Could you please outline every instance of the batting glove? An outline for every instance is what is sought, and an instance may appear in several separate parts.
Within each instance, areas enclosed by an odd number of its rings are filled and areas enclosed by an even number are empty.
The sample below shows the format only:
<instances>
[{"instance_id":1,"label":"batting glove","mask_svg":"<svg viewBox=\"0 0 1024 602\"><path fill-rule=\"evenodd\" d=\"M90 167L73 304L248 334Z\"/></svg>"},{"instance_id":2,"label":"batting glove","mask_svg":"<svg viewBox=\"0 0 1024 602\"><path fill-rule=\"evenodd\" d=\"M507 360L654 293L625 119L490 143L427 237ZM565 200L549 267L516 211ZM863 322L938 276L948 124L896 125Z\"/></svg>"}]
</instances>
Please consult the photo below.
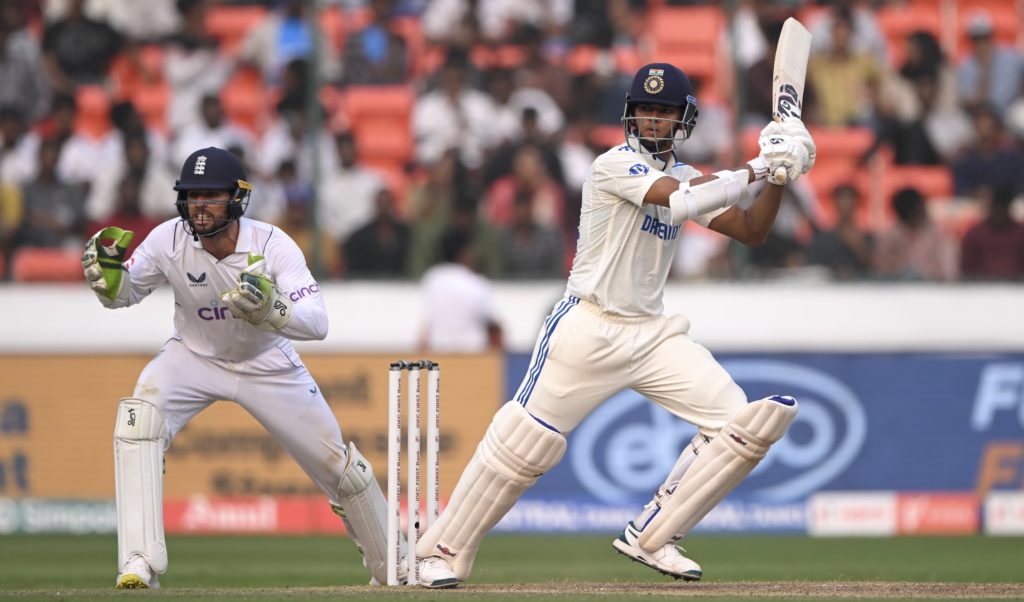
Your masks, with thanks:
<instances>
[{"instance_id":1,"label":"batting glove","mask_svg":"<svg viewBox=\"0 0 1024 602\"><path fill-rule=\"evenodd\" d=\"M777 126L779 133L793 137L803 145L808 155L808 159L802 171L805 175L815 163L816 155L816 146L811 136L804 123L799 118L793 117L783 117L780 125L774 122L771 125Z\"/></svg>"},{"instance_id":2,"label":"batting glove","mask_svg":"<svg viewBox=\"0 0 1024 602\"><path fill-rule=\"evenodd\" d=\"M798 140L790 136L782 134L774 134L770 135L762 135L758 141L760 150L759 159L763 160L767 170L767 178L770 184L783 185L790 181L795 181L805 170L808 159L807 149ZM776 175L780 173L780 168L784 168L785 177L780 179Z\"/></svg>"},{"instance_id":3,"label":"batting glove","mask_svg":"<svg viewBox=\"0 0 1024 602\"><path fill-rule=\"evenodd\" d=\"M108 227L99 231L88 240L81 260L86 281L95 293L110 300L115 300L120 290L125 270L123 264L128 246L134 236L134 232L115 227ZM108 245L102 245L103 240L113 241Z\"/></svg>"},{"instance_id":4,"label":"batting glove","mask_svg":"<svg viewBox=\"0 0 1024 602\"><path fill-rule=\"evenodd\" d=\"M222 294L221 299L231 312L234 317L242 319L263 330L281 330L291 318L292 306L290 299L279 291L273 279L263 273L265 268L265 261L263 257L250 254L248 267L239 274L239 286Z\"/></svg>"}]
</instances>

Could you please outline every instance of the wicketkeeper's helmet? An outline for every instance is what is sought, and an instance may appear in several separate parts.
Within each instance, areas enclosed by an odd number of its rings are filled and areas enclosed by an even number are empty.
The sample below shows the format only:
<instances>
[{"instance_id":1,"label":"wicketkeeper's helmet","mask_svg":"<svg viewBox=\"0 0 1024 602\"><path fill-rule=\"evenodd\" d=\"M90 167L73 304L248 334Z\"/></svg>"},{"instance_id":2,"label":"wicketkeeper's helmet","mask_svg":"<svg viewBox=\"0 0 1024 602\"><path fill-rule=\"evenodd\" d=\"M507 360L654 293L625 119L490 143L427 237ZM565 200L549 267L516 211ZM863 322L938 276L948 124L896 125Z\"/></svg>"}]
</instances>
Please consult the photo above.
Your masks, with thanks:
<instances>
[{"instance_id":1,"label":"wicketkeeper's helmet","mask_svg":"<svg viewBox=\"0 0 1024 602\"><path fill-rule=\"evenodd\" d=\"M194 152L186 159L179 178L176 182L173 189L178 192L176 206L179 214L184 221L186 230L192 236L211 236L224 230L231 222L240 218L246 210L253 187L247 180L245 170L238 158L227 150L215 147L208 147ZM227 190L230 194L228 201L228 219L218 228L208 233L197 233L189 217L187 203L187 193L191 190Z\"/></svg>"}]
</instances>

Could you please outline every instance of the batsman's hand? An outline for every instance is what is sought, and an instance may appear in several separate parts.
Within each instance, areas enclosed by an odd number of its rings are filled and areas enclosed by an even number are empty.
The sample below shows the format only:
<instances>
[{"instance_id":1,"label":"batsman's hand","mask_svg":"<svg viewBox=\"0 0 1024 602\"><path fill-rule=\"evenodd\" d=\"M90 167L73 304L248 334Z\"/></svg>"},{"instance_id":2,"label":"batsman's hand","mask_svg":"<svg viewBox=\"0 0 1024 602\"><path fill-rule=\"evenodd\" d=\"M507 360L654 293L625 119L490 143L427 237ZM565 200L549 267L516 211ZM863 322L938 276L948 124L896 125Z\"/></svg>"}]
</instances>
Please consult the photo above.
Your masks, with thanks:
<instances>
[{"instance_id":1,"label":"batsman's hand","mask_svg":"<svg viewBox=\"0 0 1024 602\"><path fill-rule=\"evenodd\" d=\"M95 293L110 300L114 300L120 290L125 270L123 266L127 248L134 236L134 232L116 227L107 227L96 233L88 240L81 260L86 281ZM105 241L113 241L108 245L101 244Z\"/></svg>"},{"instance_id":2,"label":"batsman's hand","mask_svg":"<svg viewBox=\"0 0 1024 602\"><path fill-rule=\"evenodd\" d=\"M767 178L770 184L783 185L790 181L795 181L805 172L808 161L808 152L802 143L794 137L779 133L767 133L771 126L765 128L758 140L760 151L758 159L762 159L767 166Z\"/></svg>"},{"instance_id":3,"label":"batsman's hand","mask_svg":"<svg viewBox=\"0 0 1024 602\"><path fill-rule=\"evenodd\" d=\"M773 122L761 132L763 133L774 125L778 133L792 137L802 144L807 152L808 158L804 167L802 173L806 174L815 163L816 155L816 146L811 135L804 124L801 119L794 117L783 117L780 123Z\"/></svg>"},{"instance_id":4,"label":"batsman's hand","mask_svg":"<svg viewBox=\"0 0 1024 602\"><path fill-rule=\"evenodd\" d=\"M279 330L285 326L290 319L292 311L292 304L289 298L278 290L273 279L264 274L266 262L263 257L250 254L248 260L249 266L239 274L239 286L222 294L221 298L234 317L242 319L263 330Z\"/></svg>"}]
</instances>

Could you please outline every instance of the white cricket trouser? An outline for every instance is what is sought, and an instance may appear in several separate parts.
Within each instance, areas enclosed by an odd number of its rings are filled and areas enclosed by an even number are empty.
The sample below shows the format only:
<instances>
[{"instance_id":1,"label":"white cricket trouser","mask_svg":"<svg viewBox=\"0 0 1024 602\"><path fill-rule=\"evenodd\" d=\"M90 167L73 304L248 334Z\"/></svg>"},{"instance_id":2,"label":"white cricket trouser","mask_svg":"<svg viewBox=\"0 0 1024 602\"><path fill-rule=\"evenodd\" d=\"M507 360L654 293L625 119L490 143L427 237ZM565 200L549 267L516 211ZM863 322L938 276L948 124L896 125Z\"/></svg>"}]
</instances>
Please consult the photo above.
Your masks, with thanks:
<instances>
[{"instance_id":1,"label":"white cricket trouser","mask_svg":"<svg viewBox=\"0 0 1024 602\"><path fill-rule=\"evenodd\" d=\"M708 350L688 337L689 319L682 315L641 318L623 318L607 314L593 303L568 296L557 304L542 326L529 368L514 398L535 417L563 433L569 433L602 402L623 389L632 389L663 407L671 413L695 425L708 435L715 435L747 402L745 394Z\"/></svg>"},{"instance_id":2,"label":"white cricket trouser","mask_svg":"<svg viewBox=\"0 0 1024 602\"><path fill-rule=\"evenodd\" d=\"M175 435L196 414L217 400L233 400L254 417L327 495L333 504L339 503L338 490L346 464L347 453L338 423L315 381L296 355L290 358L275 347L255 358L228 368L229 363L217 364L192 352L180 341L172 338L146 367L139 376L133 396L157 406L166 421L169 446Z\"/></svg>"}]
</instances>

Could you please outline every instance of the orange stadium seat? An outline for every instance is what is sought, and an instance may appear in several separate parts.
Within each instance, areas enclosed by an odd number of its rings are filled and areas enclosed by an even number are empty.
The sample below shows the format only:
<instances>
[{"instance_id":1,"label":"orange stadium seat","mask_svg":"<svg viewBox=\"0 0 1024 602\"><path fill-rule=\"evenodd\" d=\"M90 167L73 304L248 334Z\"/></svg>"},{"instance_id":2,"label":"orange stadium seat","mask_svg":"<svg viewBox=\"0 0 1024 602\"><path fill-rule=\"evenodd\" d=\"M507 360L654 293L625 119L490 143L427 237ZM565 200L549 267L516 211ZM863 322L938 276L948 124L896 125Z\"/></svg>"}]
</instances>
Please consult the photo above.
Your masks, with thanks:
<instances>
[{"instance_id":1,"label":"orange stadium seat","mask_svg":"<svg viewBox=\"0 0 1024 602\"><path fill-rule=\"evenodd\" d=\"M74 129L81 134L93 138L102 138L111 128L110 116L111 98L104 88L99 85L83 85L78 87L75 93L77 112L74 125Z\"/></svg>"},{"instance_id":2,"label":"orange stadium seat","mask_svg":"<svg viewBox=\"0 0 1024 602\"><path fill-rule=\"evenodd\" d=\"M166 133L168 129L167 122L167 111L172 91L165 80L156 85L140 86L133 91L129 98L142 118L147 127Z\"/></svg>"},{"instance_id":3,"label":"orange stadium seat","mask_svg":"<svg viewBox=\"0 0 1024 602\"><path fill-rule=\"evenodd\" d=\"M239 6L218 4L210 7L206 14L205 25L207 33L218 39L222 50L233 54L249 31L261 24L269 13L266 7L255 5Z\"/></svg>"},{"instance_id":4,"label":"orange stadium seat","mask_svg":"<svg viewBox=\"0 0 1024 602\"><path fill-rule=\"evenodd\" d=\"M258 71L252 68L244 68L238 70L221 90L220 97L225 117L231 122L246 128L255 133L261 133L268 122L268 96L263 84L262 77Z\"/></svg>"},{"instance_id":5,"label":"orange stadium seat","mask_svg":"<svg viewBox=\"0 0 1024 602\"><path fill-rule=\"evenodd\" d=\"M411 130L411 115L416 96L412 88L402 85L389 86L350 86L339 103L357 143L358 154L361 160L377 163L390 163L394 165L403 165L412 158L413 142Z\"/></svg>"},{"instance_id":6,"label":"orange stadium seat","mask_svg":"<svg viewBox=\"0 0 1024 602\"><path fill-rule=\"evenodd\" d=\"M933 34L937 40L942 40L942 21L939 9L926 6L914 5L907 6L889 6L879 9L877 13L877 21L888 46L891 66L897 68L902 64L905 58L905 38L916 31L923 30Z\"/></svg>"},{"instance_id":7,"label":"orange stadium seat","mask_svg":"<svg viewBox=\"0 0 1024 602\"><path fill-rule=\"evenodd\" d=\"M13 257L11 270L13 280L19 282L53 282L58 281L67 282L84 280L80 251L71 251L60 249L27 247L16 251Z\"/></svg>"},{"instance_id":8,"label":"orange stadium seat","mask_svg":"<svg viewBox=\"0 0 1024 602\"><path fill-rule=\"evenodd\" d=\"M947 166L897 166L893 165L886 168L883 177L883 191L886 199L888 199L899 190L905 187L912 187L918 189L926 199L947 199L953 196L953 179L951 171Z\"/></svg>"},{"instance_id":9,"label":"orange stadium seat","mask_svg":"<svg viewBox=\"0 0 1024 602\"><path fill-rule=\"evenodd\" d=\"M593 144L600 148L610 148L624 143L625 137L623 126L619 125L602 125L592 127L588 134L589 141Z\"/></svg>"},{"instance_id":10,"label":"orange stadium seat","mask_svg":"<svg viewBox=\"0 0 1024 602\"><path fill-rule=\"evenodd\" d=\"M720 84L718 67L722 61L718 53L720 37L725 24L724 15L718 6L691 6L685 7L664 6L652 8L649 12L648 22L654 45L650 60L675 64L688 74L699 76L704 80L704 90L719 92L716 87Z\"/></svg>"}]
</instances>

